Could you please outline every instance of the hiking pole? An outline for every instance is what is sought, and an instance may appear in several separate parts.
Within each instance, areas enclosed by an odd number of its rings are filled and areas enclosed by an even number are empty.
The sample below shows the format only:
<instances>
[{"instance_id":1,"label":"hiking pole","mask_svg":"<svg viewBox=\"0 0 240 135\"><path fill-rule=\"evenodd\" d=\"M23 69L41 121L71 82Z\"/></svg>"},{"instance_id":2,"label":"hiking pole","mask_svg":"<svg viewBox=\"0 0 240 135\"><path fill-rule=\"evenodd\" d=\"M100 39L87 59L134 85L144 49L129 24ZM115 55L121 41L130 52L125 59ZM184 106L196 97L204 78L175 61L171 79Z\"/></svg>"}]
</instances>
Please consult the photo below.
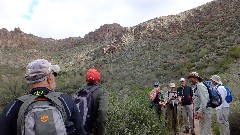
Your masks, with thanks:
<instances>
[{"instance_id":1,"label":"hiking pole","mask_svg":"<svg viewBox=\"0 0 240 135\"><path fill-rule=\"evenodd\" d=\"M195 128L194 119L195 119L194 116L195 118L194 113L194 102L192 106L193 106L192 112L193 111L192 115L193 114L192 118L193 124L193 130Z\"/></svg>"},{"instance_id":2,"label":"hiking pole","mask_svg":"<svg viewBox=\"0 0 240 135\"><path fill-rule=\"evenodd\" d=\"M176 133L178 129L177 130L178 126L177 128L178 124L178 123L177 119L178 121L177 116L177 110L178 112L177 108L177 104L176 103L176 108L175 109L176 113L175 118L175 135Z\"/></svg>"}]
</instances>

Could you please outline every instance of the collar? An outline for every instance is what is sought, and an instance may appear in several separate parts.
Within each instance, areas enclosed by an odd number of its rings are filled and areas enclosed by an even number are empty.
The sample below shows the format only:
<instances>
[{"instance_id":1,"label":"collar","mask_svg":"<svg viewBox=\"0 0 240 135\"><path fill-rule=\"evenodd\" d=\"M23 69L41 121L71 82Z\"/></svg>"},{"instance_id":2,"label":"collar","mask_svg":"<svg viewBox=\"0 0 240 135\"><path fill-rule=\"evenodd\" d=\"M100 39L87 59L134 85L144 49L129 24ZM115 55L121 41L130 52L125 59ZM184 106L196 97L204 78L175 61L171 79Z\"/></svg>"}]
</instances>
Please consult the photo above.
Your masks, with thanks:
<instances>
[{"instance_id":1,"label":"collar","mask_svg":"<svg viewBox=\"0 0 240 135\"><path fill-rule=\"evenodd\" d=\"M29 94L36 95L34 96L39 96L48 94L51 90L47 89L49 88L43 87L36 87L38 88L33 88L30 92Z\"/></svg>"}]
</instances>

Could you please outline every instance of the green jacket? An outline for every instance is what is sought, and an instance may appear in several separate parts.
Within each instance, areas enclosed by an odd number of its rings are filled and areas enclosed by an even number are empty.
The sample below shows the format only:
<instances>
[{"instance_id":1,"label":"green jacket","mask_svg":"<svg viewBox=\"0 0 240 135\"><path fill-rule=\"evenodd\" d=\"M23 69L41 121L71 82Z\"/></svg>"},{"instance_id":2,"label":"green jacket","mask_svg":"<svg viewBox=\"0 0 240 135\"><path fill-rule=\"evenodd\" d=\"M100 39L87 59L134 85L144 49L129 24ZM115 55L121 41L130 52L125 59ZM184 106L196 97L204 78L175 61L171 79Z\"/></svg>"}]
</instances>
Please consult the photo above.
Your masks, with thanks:
<instances>
[{"instance_id":1,"label":"green jacket","mask_svg":"<svg viewBox=\"0 0 240 135\"><path fill-rule=\"evenodd\" d=\"M109 100L107 91L102 89L103 88L98 87L93 93L93 103L91 115L93 116L92 123L93 123L93 127L90 128L90 133L87 134L100 135L105 135L106 133L106 125L108 118L107 114L108 110L108 104ZM88 88L95 86L93 84L92 86L88 86Z\"/></svg>"},{"instance_id":2,"label":"green jacket","mask_svg":"<svg viewBox=\"0 0 240 135\"><path fill-rule=\"evenodd\" d=\"M209 96L207 88L202 82L197 83L193 88L194 92L193 100L194 104L194 108L195 112L204 113L208 113L212 110L209 108L207 108L207 104L209 100Z\"/></svg>"}]
</instances>

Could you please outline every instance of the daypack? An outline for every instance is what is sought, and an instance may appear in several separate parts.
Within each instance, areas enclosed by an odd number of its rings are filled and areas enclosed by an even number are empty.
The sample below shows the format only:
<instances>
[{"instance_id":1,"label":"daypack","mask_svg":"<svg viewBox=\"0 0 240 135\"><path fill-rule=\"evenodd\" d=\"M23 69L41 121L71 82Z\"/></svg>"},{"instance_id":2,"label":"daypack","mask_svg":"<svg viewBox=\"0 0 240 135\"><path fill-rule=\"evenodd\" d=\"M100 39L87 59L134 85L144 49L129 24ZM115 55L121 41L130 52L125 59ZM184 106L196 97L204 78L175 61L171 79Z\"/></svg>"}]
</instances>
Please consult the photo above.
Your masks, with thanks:
<instances>
[{"instance_id":1,"label":"daypack","mask_svg":"<svg viewBox=\"0 0 240 135\"><path fill-rule=\"evenodd\" d=\"M216 90L212 89L211 82L210 85L208 81L202 83L207 87L207 88L209 95L209 100L207 104L207 107L210 107L215 108L221 105L222 103L222 99L220 93Z\"/></svg>"},{"instance_id":2,"label":"daypack","mask_svg":"<svg viewBox=\"0 0 240 135\"><path fill-rule=\"evenodd\" d=\"M232 95L230 89L226 86L223 87L225 88L227 92L227 96L225 98L226 102L228 103L232 102Z\"/></svg>"},{"instance_id":3,"label":"daypack","mask_svg":"<svg viewBox=\"0 0 240 135\"><path fill-rule=\"evenodd\" d=\"M75 96L74 97L75 104L76 104L80 112L84 128L87 131L89 131L89 128L92 127L92 117L91 112L92 114L92 107L93 97L92 93L99 88L97 87L99 86L94 86L89 89L83 88L82 88L77 91Z\"/></svg>"},{"instance_id":4,"label":"daypack","mask_svg":"<svg viewBox=\"0 0 240 135\"><path fill-rule=\"evenodd\" d=\"M22 96L17 99L18 100L22 101L23 103L20 108L18 115L17 124L17 134L20 135L67 135L66 124L67 126L67 116L64 107L61 102L58 98L63 93L55 92L51 92L46 95L36 96L31 94Z\"/></svg>"}]
</instances>

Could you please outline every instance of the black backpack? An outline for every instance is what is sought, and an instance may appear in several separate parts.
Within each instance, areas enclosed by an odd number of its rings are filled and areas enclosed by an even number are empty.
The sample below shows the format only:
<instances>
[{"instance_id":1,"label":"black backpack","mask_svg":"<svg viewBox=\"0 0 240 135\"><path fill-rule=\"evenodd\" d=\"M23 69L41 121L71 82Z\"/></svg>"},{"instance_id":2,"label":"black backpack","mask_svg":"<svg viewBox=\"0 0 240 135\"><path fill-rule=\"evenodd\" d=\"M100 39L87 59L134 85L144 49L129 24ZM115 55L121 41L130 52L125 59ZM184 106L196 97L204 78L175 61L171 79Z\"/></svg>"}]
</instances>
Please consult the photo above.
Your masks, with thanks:
<instances>
[{"instance_id":1,"label":"black backpack","mask_svg":"<svg viewBox=\"0 0 240 135\"><path fill-rule=\"evenodd\" d=\"M209 95L209 100L207 104L207 107L210 107L215 108L221 105L222 103L222 98L220 93L216 90L212 89L211 85L212 84L207 81L204 81L203 83L207 88Z\"/></svg>"},{"instance_id":2,"label":"black backpack","mask_svg":"<svg viewBox=\"0 0 240 135\"><path fill-rule=\"evenodd\" d=\"M77 91L75 96L74 97L75 104L76 104L80 112L83 123L83 124L85 131L89 131L89 128L92 127L92 115L91 117L92 110L92 106L93 98L92 93L99 88L97 87L99 86L94 86L88 89L82 88Z\"/></svg>"}]
</instances>

